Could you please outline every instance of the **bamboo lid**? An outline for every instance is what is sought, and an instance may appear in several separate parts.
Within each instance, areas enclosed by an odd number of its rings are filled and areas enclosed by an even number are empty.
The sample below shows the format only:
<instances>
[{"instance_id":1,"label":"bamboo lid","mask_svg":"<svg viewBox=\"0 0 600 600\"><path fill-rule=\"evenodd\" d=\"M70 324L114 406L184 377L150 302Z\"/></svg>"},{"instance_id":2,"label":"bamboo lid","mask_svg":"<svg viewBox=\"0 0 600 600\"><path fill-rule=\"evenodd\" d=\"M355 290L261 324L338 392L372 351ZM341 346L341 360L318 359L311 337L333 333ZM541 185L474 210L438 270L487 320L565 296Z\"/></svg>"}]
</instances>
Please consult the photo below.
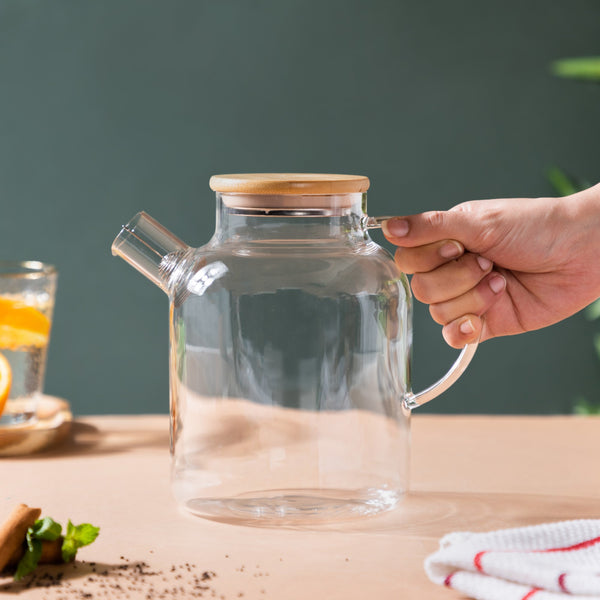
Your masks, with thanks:
<instances>
[{"instance_id":1,"label":"bamboo lid","mask_svg":"<svg viewBox=\"0 0 600 600\"><path fill-rule=\"evenodd\" d=\"M211 189L217 192L229 194L279 195L335 195L365 192L369 187L369 179L364 176L336 174L288 173L251 173L249 174L228 174L212 176L209 182Z\"/></svg>"}]
</instances>

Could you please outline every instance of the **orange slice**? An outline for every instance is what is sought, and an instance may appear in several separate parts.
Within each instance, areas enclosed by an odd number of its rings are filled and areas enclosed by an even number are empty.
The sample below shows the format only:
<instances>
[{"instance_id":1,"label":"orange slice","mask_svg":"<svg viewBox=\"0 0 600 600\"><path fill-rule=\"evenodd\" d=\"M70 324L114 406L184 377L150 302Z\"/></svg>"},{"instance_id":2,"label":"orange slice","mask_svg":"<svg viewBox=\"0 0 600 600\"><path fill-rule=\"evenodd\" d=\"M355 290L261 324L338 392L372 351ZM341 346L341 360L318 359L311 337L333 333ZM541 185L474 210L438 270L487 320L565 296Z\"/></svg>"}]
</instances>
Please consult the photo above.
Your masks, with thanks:
<instances>
[{"instance_id":1,"label":"orange slice","mask_svg":"<svg viewBox=\"0 0 600 600\"><path fill-rule=\"evenodd\" d=\"M8 360L0 353L0 415L1 417L4 407L9 396L12 379L12 371Z\"/></svg>"},{"instance_id":2,"label":"orange slice","mask_svg":"<svg viewBox=\"0 0 600 600\"><path fill-rule=\"evenodd\" d=\"M26 346L41 346L47 343L48 336L50 329L50 319L37 309L20 301L7 298L0 297L0 348L7 348L12 350Z\"/></svg>"}]
</instances>

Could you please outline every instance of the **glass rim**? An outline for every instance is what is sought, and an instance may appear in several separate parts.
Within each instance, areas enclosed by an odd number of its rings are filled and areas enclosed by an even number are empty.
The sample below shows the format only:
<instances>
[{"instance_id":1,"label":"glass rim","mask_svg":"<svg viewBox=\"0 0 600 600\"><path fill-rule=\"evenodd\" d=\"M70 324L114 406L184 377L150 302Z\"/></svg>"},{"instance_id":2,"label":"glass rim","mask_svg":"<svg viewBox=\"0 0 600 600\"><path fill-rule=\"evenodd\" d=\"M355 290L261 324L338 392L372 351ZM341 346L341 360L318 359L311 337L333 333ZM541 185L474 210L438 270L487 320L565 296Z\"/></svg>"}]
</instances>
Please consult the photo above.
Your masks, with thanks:
<instances>
[{"instance_id":1,"label":"glass rim","mask_svg":"<svg viewBox=\"0 0 600 600\"><path fill-rule=\"evenodd\" d=\"M275 210L285 211L322 210L342 211L353 208L360 212L362 206L366 204L366 192L360 193L312 194L263 194L229 193L217 192L217 200L228 209Z\"/></svg>"},{"instance_id":2,"label":"glass rim","mask_svg":"<svg viewBox=\"0 0 600 600\"><path fill-rule=\"evenodd\" d=\"M14 278L33 279L52 276L57 274L57 270L54 265L40 261L29 260L24 261L0 260L0 278Z\"/></svg>"}]
</instances>

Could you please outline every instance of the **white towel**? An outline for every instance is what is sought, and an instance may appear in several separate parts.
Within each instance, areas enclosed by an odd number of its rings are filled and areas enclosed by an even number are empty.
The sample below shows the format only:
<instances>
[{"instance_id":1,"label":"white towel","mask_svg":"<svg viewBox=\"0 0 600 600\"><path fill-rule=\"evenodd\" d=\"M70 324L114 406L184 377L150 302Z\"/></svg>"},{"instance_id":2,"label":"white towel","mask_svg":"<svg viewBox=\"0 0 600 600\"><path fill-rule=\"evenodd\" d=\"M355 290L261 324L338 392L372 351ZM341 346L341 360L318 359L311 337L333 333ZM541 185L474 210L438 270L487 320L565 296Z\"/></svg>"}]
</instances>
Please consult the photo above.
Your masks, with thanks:
<instances>
[{"instance_id":1,"label":"white towel","mask_svg":"<svg viewBox=\"0 0 600 600\"><path fill-rule=\"evenodd\" d=\"M440 542L440 549L425 560L425 570L432 581L457 590L471 598L478 600L569 600L600 598L600 519L594 520L576 520L482 533L459 532L446 535Z\"/></svg>"}]
</instances>

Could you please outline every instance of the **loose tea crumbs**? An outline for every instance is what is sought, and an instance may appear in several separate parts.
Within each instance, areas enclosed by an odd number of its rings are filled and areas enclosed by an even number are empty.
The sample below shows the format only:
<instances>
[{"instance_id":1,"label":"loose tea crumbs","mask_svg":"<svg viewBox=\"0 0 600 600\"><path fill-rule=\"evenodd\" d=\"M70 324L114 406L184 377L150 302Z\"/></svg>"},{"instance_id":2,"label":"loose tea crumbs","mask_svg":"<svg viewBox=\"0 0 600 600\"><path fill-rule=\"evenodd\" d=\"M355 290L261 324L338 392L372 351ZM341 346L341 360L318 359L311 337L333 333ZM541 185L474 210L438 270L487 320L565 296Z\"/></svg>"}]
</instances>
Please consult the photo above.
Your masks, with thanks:
<instances>
[{"instance_id":1,"label":"loose tea crumbs","mask_svg":"<svg viewBox=\"0 0 600 600\"><path fill-rule=\"evenodd\" d=\"M55 565L39 569L20 582L11 581L4 583L0 579L0 594L11 592L17 594L24 590L34 588L46 588L45 598L59 600L111 600L115 598L144 598L148 600L166 600L186 598L197 598L226 600L245 597L245 592L239 590L229 597L218 591L218 576L213 570L196 571L196 563L173 564L165 570L154 570L145 561L131 561L124 556L120 556L121 564L109 565L83 561L66 565ZM255 577L264 577L269 575L266 571L254 572ZM97 585L98 589L90 590L90 583ZM264 588L259 591L263 598L267 593ZM246 566L242 565L237 571L244 572ZM50 589L55 593L50 595Z\"/></svg>"}]
</instances>

